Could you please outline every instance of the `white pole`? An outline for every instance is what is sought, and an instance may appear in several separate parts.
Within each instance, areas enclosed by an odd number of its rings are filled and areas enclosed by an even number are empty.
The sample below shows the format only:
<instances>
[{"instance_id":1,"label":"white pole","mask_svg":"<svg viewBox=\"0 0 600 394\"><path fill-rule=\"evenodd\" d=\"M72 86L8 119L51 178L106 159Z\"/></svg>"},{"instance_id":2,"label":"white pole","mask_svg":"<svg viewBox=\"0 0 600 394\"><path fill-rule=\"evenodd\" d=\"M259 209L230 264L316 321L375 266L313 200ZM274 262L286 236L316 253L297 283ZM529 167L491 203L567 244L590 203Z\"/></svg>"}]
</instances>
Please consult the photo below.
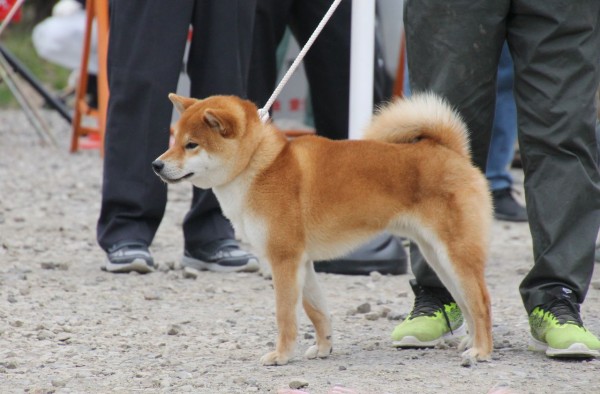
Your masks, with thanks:
<instances>
[{"instance_id":1,"label":"white pole","mask_svg":"<svg viewBox=\"0 0 600 394\"><path fill-rule=\"evenodd\" d=\"M361 139L364 128L368 125L372 115L373 105L374 54L375 22L375 0L352 0L351 39L350 89L349 118L349 139Z\"/></svg>"}]
</instances>

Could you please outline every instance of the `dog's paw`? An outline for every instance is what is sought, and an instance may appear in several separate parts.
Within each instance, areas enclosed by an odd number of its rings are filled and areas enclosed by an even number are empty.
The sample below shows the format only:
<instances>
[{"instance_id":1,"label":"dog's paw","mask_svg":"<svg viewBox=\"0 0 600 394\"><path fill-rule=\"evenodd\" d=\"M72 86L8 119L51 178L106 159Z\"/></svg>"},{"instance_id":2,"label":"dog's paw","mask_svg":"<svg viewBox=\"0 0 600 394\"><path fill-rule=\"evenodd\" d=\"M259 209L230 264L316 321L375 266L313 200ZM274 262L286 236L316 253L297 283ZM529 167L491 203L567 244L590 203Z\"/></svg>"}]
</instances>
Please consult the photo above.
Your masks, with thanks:
<instances>
[{"instance_id":1,"label":"dog's paw","mask_svg":"<svg viewBox=\"0 0 600 394\"><path fill-rule=\"evenodd\" d=\"M462 353L462 357L461 366L468 367L474 366L478 361L489 361L490 357L490 354L484 354L476 348L470 348Z\"/></svg>"},{"instance_id":2,"label":"dog's paw","mask_svg":"<svg viewBox=\"0 0 600 394\"><path fill-rule=\"evenodd\" d=\"M276 351L274 351L266 354L262 356L260 360L261 364L265 366L284 365L288 363L289 359L288 357L284 356L283 356Z\"/></svg>"},{"instance_id":3,"label":"dog's paw","mask_svg":"<svg viewBox=\"0 0 600 394\"><path fill-rule=\"evenodd\" d=\"M325 358L329 356L332 352L332 347L330 346L320 348L318 345L312 345L305 353L305 357L309 359L321 358Z\"/></svg>"}]
</instances>

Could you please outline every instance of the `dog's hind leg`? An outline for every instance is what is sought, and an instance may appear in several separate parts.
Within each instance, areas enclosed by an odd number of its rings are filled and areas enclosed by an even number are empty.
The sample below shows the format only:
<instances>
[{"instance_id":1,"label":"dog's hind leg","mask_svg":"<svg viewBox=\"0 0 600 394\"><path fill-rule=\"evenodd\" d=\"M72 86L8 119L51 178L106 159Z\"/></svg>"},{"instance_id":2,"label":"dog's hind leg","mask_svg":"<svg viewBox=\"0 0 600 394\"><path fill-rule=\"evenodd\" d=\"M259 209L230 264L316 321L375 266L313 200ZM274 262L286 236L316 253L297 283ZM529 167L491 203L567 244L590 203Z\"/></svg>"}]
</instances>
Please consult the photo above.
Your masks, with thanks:
<instances>
[{"instance_id":1,"label":"dog's hind leg","mask_svg":"<svg viewBox=\"0 0 600 394\"><path fill-rule=\"evenodd\" d=\"M305 279L303 293L303 306L305 311L315 327L316 335L316 344L312 346L306 351L305 356L310 359L327 357L332 351L332 330L330 314L328 312L325 299L319 285L312 261L307 261L306 268Z\"/></svg>"},{"instance_id":2,"label":"dog's hind leg","mask_svg":"<svg viewBox=\"0 0 600 394\"><path fill-rule=\"evenodd\" d=\"M287 363L289 359L293 354L295 348L297 336L297 310L305 278L304 270L306 269L300 257L293 257L289 255L280 259L273 259L271 263L273 284L275 292L276 310L276 317L278 329L278 339L275 351L268 353L261 357L261 363L264 365L283 365Z\"/></svg>"},{"instance_id":3,"label":"dog's hind leg","mask_svg":"<svg viewBox=\"0 0 600 394\"><path fill-rule=\"evenodd\" d=\"M452 241L435 245L429 242L420 242L419 246L424 256L453 297L463 314L469 329L469 336L461 346L472 346L463 353L463 365L470 365L476 361L481 361L489 359L493 348L492 337L491 306L489 294L485 282L484 271L486 256L486 251L478 244L467 245L463 242Z\"/></svg>"}]
</instances>

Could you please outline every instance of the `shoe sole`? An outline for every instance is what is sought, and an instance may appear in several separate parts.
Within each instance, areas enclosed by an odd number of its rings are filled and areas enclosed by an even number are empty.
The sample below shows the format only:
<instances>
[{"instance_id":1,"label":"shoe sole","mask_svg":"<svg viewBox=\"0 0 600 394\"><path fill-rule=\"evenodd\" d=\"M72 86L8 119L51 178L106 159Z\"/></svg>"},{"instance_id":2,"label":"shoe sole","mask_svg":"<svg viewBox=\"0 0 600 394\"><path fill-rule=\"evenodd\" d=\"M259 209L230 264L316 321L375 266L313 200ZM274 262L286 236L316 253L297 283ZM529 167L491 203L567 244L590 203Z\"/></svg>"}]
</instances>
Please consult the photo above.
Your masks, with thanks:
<instances>
[{"instance_id":1,"label":"shoe sole","mask_svg":"<svg viewBox=\"0 0 600 394\"><path fill-rule=\"evenodd\" d=\"M116 264L109 262L107 262L103 269L108 272L115 273L127 273L131 272L146 273L152 272L155 270L150 266L148 265L144 259L134 259L131 263L125 264Z\"/></svg>"},{"instance_id":2,"label":"shoe sole","mask_svg":"<svg viewBox=\"0 0 600 394\"><path fill-rule=\"evenodd\" d=\"M547 343L538 340L532 337L531 336L528 348L530 351L543 352L549 357L556 358L587 358L600 357L600 351L595 350L588 348L584 343L575 343L565 349L559 349L550 347Z\"/></svg>"},{"instance_id":3,"label":"shoe sole","mask_svg":"<svg viewBox=\"0 0 600 394\"><path fill-rule=\"evenodd\" d=\"M432 348L440 344L445 343L458 343L461 339L467 335L466 324L464 323L454 331L445 334L440 338L430 341L421 341L417 338L413 336L407 336L403 338L399 341L393 341L391 346L398 348Z\"/></svg>"},{"instance_id":4,"label":"shoe sole","mask_svg":"<svg viewBox=\"0 0 600 394\"><path fill-rule=\"evenodd\" d=\"M214 263L207 262L197 259L192 258L184 255L181 261L182 266L192 268L203 271L219 272L223 273L232 272L255 272L259 270L259 264L257 259L253 258L248 260L247 264L240 266L225 266Z\"/></svg>"}]
</instances>

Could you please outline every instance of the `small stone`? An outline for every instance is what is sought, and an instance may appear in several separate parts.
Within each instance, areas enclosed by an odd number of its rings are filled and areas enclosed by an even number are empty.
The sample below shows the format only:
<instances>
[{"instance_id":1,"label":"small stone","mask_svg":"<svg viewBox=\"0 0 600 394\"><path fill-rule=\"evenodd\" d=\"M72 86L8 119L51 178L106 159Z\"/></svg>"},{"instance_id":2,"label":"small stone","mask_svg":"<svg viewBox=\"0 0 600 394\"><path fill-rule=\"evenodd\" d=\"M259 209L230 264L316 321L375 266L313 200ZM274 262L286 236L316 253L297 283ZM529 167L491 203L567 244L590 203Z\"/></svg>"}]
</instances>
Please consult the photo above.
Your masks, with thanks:
<instances>
[{"instance_id":1,"label":"small stone","mask_svg":"<svg viewBox=\"0 0 600 394\"><path fill-rule=\"evenodd\" d=\"M365 319L372 321L378 320L380 316L380 314L376 312L370 312L365 314Z\"/></svg>"},{"instance_id":2,"label":"small stone","mask_svg":"<svg viewBox=\"0 0 600 394\"><path fill-rule=\"evenodd\" d=\"M300 389L309 386L309 384L306 380L302 379L294 379L289 382L289 387L293 389Z\"/></svg>"},{"instance_id":3,"label":"small stone","mask_svg":"<svg viewBox=\"0 0 600 394\"><path fill-rule=\"evenodd\" d=\"M68 342L71 337L71 335L67 333L62 333L57 336L57 340L61 342Z\"/></svg>"},{"instance_id":4,"label":"small stone","mask_svg":"<svg viewBox=\"0 0 600 394\"><path fill-rule=\"evenodd\" d=\"M10 303L16 303L18 302L16 298L13 294L9 294L7 298L7 301Z\"/></svg>"},{"instance_id":5,"label":"small stone","mask_svg":"<svg viewBox=\"0 0 600 394\"><path fill-rule=\"evenodd\" d=\"M46 330L40 330L37 335L37 339L40 340L45 340L52 339L56 336L52 331Z\"/></svg>"},{"instance_id":6,"label":"small stone","mask_svg":"<svg viewBox=\"0 0 600 394\"><path fill-rule=\"evenodd\" d=\"M371 307L369 303L363 303L356 308L356 311L359 313L367 313L371 311Z\"/></svg>"},{"instance_id":7,"label":"small stone","mask_svg":"<svg viewBox=\"0 0 600 394\"><path fill-rule=\"evenodd\" d=\"M385 318L391 311L392 310L388 307L382 307L379 312L380 317Z\"/></svg>"},{"instance_id":8,"label":"small stone","mask_svg":"<svg viewBox=\"0 0 600 394\"><path fill-rule=\"evenodd\" d=\"M11 322L10 321L10 325L14 327L22 327L24 323L22 322L24 321L19 320L15 320Z\"/></svg>"},{"instance_id":9,"label":"small stone","mask_svg":"<svg viewBox=\"0 0 600 394\"><path fill-rule=\"evenodd\" d=\"M594 289L600 290L600 281L595 281L591 283L591 287Z\"/></svg>"},{"instance_id":10,"label":"small stone","mask_svg":"<svg viewBox=\"0 0 600 394\"><path fill-rule=\"evenodd\" d=\"M370 273L370 278L373 282L377 282L378 281L382 278L382 274L377 271L373 271L371 272Z\"/></svg>"},{"instance_id":11,"label":"small stone","mask_svg":"<svg viewBox=\"0 0 600 394\"><path fill-rule=\"evenodd\" d=\"M347 367L341 365L341 366L338 367L338 370L343 371L347 370Z\"/></svg>"},{"instance_id":12,"label":"small stone","mask_svg":"<svg viewBox=\"0 0 600 394\"><path fill-rule=\"evenodd\" d=\"M400 292L396 295L400 298L404 298L408 297L408 293L407 291L404 291Z\"/></svg>"},{"instance_id":13,"label":"small stone","mask_svg":"<svg viewBox=\"0 0 600 394\"><path fill-rule=\"evenodd\" d=\"M183 272L183 278L188 279L196 279L198 276L200 272L200 271L190 267L184 267Z\"/></svg>"},{"instance_id":14,"label":"small stone","mask_svg":"<svg viewBox=\"0 0 600 394\"><path fill-rule=\"evenodd\" d=\"M169 327L167 333L169 335L179 335L181 332L181 327L178 325L174 324Z\"/></svg>"},{"instance_id":15,"label":"small stone","mask_svg":"<svg viewBox=\"0 0 600 394\"><path fill-rule=\"evenodd\" d=\"M66 385L66 381L61 379L53 379L51 383L53 387L59 387L57 388L65 387Z\"/></svg>"},{"instance_id":16,"label":"small stone","mask_svg":"<svg viewBox=\"0 0 600 394\"><path fill-rule=\"evenodd\" d=\"M2 364L5 368L10 369L16 369L17 367L17 362L13 360L10 360L3 363Z\"/></svg>"},{"instance_id":17,"label":"small stone","mask_svg":"<svg viewBox=\"0 0 600 394\"><path fill-rule=\"evenodd\" d=\"M148 293L144 293L144 299L147 300L161 300L162 298L160 294L161 293L153 292L146 292Z\"/></svg>"}]
</instances>

